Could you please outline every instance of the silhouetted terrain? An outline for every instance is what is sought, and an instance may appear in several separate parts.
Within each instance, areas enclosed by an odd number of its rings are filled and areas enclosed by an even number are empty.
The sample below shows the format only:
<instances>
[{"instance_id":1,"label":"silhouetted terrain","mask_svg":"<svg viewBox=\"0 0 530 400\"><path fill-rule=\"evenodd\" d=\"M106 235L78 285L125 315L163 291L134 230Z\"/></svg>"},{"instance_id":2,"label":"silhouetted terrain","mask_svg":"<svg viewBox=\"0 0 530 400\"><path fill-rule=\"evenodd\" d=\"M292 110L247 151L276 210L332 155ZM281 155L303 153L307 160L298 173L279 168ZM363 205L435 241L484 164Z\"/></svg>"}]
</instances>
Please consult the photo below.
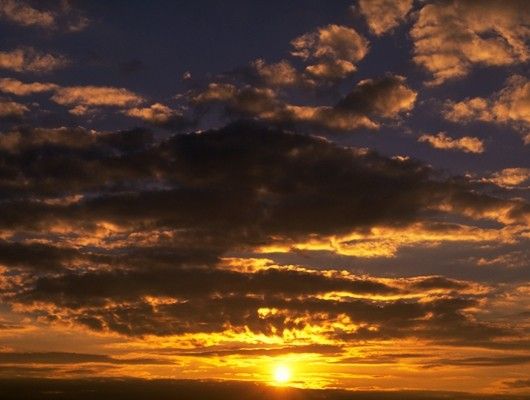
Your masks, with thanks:
<instances>
[{"instance_id":1,"label":"silhouetted terrain","mask_svg":"<svg viewBox=\"0 0 530 400\"><path fill-rule=\"evenodd\" d=\"M224 400L232 399L243 400L402 400L515 400L530 399L530 396L494 395L490 396L445 392L356 392L337 390L310 390L274 387L251 383L235 382L161 380L119 379L49 380L37 379L5 379L0 381L0 399L5 400L42 400L46 399L73 400L101 399L108 400Z\"/></svg>"}]
</instances>

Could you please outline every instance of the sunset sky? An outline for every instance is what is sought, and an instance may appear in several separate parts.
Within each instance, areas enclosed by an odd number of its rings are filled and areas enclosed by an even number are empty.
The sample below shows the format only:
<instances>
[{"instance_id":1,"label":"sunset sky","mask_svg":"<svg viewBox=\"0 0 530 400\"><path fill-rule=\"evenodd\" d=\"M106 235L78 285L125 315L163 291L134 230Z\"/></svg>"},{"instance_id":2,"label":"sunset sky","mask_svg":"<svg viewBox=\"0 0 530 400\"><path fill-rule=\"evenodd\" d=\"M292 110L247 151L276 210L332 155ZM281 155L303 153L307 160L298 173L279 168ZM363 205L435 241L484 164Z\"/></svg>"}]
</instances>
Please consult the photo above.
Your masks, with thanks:
<instances>
[{"instance_id":1,"label":"sunset sky","mask_svg":"<svg viewBox=\"0 0 530 400\"><path fill-rule=\"evenodd\" d=\"M0 382L23 378L122 378L226 380L310 389L344 389L360 391L449 391L503 395L530 396L530 1L526 0L196 0L192 1L134 0L0 0Z\"/></svg>"}]
</instances>

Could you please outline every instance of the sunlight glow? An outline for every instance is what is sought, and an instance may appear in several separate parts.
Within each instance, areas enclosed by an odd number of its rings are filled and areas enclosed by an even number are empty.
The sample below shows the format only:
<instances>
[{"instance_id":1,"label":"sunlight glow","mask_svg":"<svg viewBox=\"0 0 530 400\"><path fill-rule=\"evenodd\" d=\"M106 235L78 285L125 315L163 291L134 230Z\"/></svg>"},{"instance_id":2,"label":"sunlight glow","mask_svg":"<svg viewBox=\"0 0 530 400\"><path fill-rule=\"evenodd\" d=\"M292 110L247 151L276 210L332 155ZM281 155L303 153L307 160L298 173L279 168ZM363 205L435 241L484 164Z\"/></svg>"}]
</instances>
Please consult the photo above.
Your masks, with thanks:
<instances>
[{"instance_id":1,"label":"sunlight glow","mask_svg":"<svg viewBox=\"0 0 530 400\"><path fill-rule=\"evenodd\" d=\"M275 367L274 374L274 378L277 383L285 383L289 381L291 377L291 372L290 368L285 365L279 365Z\"/></svg>"}]
</instances>

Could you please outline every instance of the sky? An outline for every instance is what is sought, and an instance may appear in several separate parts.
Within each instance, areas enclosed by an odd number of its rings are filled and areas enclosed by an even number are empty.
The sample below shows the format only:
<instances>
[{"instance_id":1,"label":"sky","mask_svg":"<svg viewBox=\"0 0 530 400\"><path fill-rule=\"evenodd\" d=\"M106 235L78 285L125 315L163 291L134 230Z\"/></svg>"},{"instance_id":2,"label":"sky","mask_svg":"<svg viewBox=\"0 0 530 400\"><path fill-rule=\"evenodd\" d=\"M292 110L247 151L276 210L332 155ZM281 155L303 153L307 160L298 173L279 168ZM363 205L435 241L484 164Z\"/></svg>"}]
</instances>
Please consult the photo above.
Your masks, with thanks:
<instances>
[{"instance_id":1,"label":"sky","mask_svg":"<svg viewBox=\"0 0 530 400\"><path fill-rule=\"evenodd\" d=\"M446 391L509 396L530 395L530 2L523 0L386 0L196 1L0 0L0 380L16 383L20 379L62 378L76 385L84 379L144 378L157 382L234 381L300 388L311 399L313 389L334 389L329 398L342 398L343 390L417 393L443 397ZM285 383L278 378L278 367L288 372ZM246 392L239 383L227 388Z\"/></svg>"}]
</instances>

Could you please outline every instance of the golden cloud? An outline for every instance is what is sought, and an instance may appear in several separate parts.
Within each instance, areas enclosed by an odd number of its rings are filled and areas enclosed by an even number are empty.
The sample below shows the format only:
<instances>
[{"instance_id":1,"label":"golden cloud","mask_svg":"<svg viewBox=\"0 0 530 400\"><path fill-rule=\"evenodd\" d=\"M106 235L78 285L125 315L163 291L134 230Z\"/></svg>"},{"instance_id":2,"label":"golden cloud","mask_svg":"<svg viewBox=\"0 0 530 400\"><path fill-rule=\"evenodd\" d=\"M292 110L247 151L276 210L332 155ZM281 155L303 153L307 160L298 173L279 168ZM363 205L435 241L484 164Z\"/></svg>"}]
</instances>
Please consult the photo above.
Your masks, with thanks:
<instances>
[{"instance_id":1,"label":"golden cloud","mask_svg":"<svg viewBox=\"0 0 530 400\"><path fill-rule=\"evenodd\" d=\"M0 4L0 17L22 26L36 26L44 28L49 28L55 26L55 15L49 11L42 11L34 8L22 1L8 0L3 0Z\"/></svg>"},{"instance_id":2,"label":"golden cloud","mask_svg":"<svg viewBox=\"0 0 530 400\"><path fill-rule=\"evenodd\" d=\"M482 179L483 182L490 182L502 187L511 188L516 187L530 180L530 168L513 168L506 168L500 171L493 173L490 177Z\"/></svg>"},{"instance_id":3,"label":"golden cloud","mask_svg":"<svg viewBox=\"0 0 530 400\"><path fill-rule=\"evenodd\" d=\"M448 121L468 123L475 120L480 121L504 124L508 124L525 135L525 143L529 144L530 136L530 98L530 80L520 75L514 75L508 79L504 88L498 92L494 93L490 98L484 98L478 97L465 99L459 102L448 101L443 111L443 115Z\"/></svg>"},{"instance_id":4,"label":"golden cloud","mask_svg":"<svg viewBox=\"0 0 530 400\"><path fill-rule=\"evenodd\" d=\"M526 19L530 8L530 3L524 0L505 1L497 0L485 0L478 2L459 0L428 4L422 8L411 33L414 44L414 61L432 74L433 78L428 84L437 85L451 79L466 76L475 65L494 66L503 66L521 63L529 59L530 53L525 43L530 34Z\"/></svg>"},{"instance_id":5,"label":"golden cloud","mask_svg":"<svg viewBox=\"0 0 530 400\"><path fill-rule=\"evenodd\" d=\"M73 87L60 87L56 89L55 93L51 98L55 103L62 105L107 106L128 106L137 104L143 101L142 97L126 89L113 87L89 86L75 86Z\"/></svg>"},{"instance_id":6,"label":"golden cloud","mask_svg":"<svg viewBox=\"0 0 530 400\"><path fill-rule=\"evenodd\" d=\"M0 99L0 118L8 118L13 117L18 118L24 115L29 109L28 107L22 104L8 100L4 100Z\"/></svg>"},{"instance_id":7,"label":"golden cloud","mask_svg":"<svg viewBox=\"0 0 530 400\"><path fill-rule=\"evenodd\" d=\"M297 57L301 57L305 60L318 60L317 64L307 67L307 72L316 76L329 79L336 78L343 78L356 70L356 63L364 58L368 52L369 46L368 41L353 29L346 27L332 24L325 27L320 28L314 32L307 33L292 40L291 43L294 48L291 54ZM330 75L324 75L327 71Z\"/></svg>"},{"instance_id":8,"label":"golden cloud","mask_svg":"<svg viewBox=\"0 0 530 400\"><path fill-rule=\"evenodd\" d=\"M268 64L262 59L257 59L251 64L260 78L261 78L266 85L271 86L291 86L301 84L310 84L311 82L303 77L288 61L284 60L272 64Z\"/></svg>"},{"instance_id":9,"label":"golden cloud","mask_svg":"<svg viewBox=\"0 0 530 400\"><path fill-rule=\"evenodd\" d=\"M125 113L123 114L133 117L141 119L145 121L157 124L162 124L166 123L171 119L180 114L173 110L169 107L163 104L159 103L155 103L149 107L143 108L132 108L123 112Z\"/></svg>"},{"instance_id":10,"label":"golden cloud","mask_svg":"<svg viewBox=\"0 0 530 400\"><path fill-rule=\"evenodd\" d=\"M0 91L6 93L13 94L19 96L23 96L30 95L36 93L51 91L59 87L58 85L51 83L42 83L38 82L26 83L20 81L12 78L2 78L0 81Z\"/></svg>"},{"instance_id":11,"label":"golden cloud","mask_svg":"<svg viewBox=\"0 0 530 400\"><path fill-rule=\"evenodd\" d=\"M6 69L18 72L32 72L39 73L50 72L64 67L70 63L65 57L49 54L42 53L32 48L26 48L24 49L17 49L10 51L0 51L0 69Z\"/></svg>"},{"instance_id":12,"label":"golden cloud","mask_svg":"<svg viewBox=\"0 0 530 400\"><path fill-rule=\"evenodd\" d=\"M446 243L454 242L483 243L492 242L510 244L515 243L524 230L517 227L506 227L502 229L488 229L456 224L432 223L416 223L409 226L397 228L381 226L372 228L367 231L355 231L345 235L337 235L329 236L313 235L304 241L294 242L278 238L278 242L268 245L259 247L254 250L259 254L276 253L284 253L300 251L324 251L349 256L364 258L392 258L397 256L398 251L405 247L436 247Z\"/></svg>"},{"instance_id":13,"label":"golden cloud","mask_svg":"<svg viewBox=\"0 0 530 400\"><path fill-rule=\"evenodd\" d=\"M62 28L67 31L74 32L80 31L86 28L90 21L77 10L73 8L70 1L44 2L36 3L40 6L44 5L47 9L36 8L26 0L2 0L0 3L0 18L14 24L26 27L36 27L51 30Z\"/></svg>"},{"instance_id":14,"label":"golden cloud","mask_svg":"<svg viewBox=\"0 0 530 400\"><path fill-rule=\"evenodd\" d=\"M417 141L427 143L436 149L453 150L460 150L467 153L483 153L485 149L483 141L475 137L466 136L456 139L449 136L444 132L433 135L429 134L425 134L419 137Z\"/></svg>"},{"instance_id":15,"label":"golden cloud","mask_svg":"<svg viewBox=\"0 0 530 400\"><path fill-rule=\"evenodd\" d=\"M246 116L256 117L269 120L312 124L330 129L343 130L352 130L360 128L375 129L379 127L379 118L394 119L413 109L418 93L408 87L404 77L397 75L387 75L378 79L366 79L359 82L350 93L333 106L304 106L285 103L280 99L276 91L268 88L257 88L250 86L239 88L234 85L226 83L212 83L204 90L193 95L191 99L195 104L218 103L225 103L228 107L228 112L238 116L242 114Z\"/></svg>"},{"instance_id":16,"label":"golden cloud","mask_svg":"<svg viewBox=\"0 0 530 400\"><path fill-rule=\"evenodd\" d=\"M378 36L383 34L391 30L399 25L403 21L413 5L413 0L359 0L359 10L366 20L368 26L373 33Z\"/></svg>"}]
</instances>

